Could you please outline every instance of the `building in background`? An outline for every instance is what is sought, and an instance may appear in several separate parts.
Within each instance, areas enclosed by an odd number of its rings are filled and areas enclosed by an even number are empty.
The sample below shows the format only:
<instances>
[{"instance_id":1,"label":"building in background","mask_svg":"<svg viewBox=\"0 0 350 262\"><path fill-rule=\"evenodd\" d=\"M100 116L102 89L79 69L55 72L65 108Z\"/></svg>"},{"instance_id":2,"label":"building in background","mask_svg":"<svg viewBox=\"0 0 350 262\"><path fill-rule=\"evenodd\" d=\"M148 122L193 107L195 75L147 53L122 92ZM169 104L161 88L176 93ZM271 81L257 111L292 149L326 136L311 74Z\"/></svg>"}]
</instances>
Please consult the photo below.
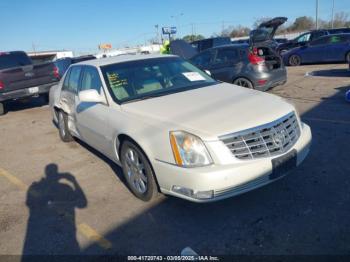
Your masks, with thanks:
<instances>
[{"instance_id":1,"label":"building in background","mask_svg":"<svg viewBox=\"0 0 350 262\"><path fill-rule=\"evenodd\" d=\"M61 58L69 57L73 57L73 51L37 51L35 52L27 52L28 56L32 59L33 63L38 63L51 62Z\"/></svg>"}]
</instances>

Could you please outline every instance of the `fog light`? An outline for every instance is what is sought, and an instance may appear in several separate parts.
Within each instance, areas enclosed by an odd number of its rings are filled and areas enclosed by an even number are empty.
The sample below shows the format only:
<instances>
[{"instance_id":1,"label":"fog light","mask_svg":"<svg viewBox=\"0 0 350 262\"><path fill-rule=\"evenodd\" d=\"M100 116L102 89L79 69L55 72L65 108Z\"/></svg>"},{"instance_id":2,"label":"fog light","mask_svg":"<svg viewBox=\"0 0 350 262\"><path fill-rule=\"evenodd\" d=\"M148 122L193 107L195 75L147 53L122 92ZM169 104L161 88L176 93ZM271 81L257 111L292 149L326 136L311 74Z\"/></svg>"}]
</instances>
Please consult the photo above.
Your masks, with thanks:
<instances>
[{"instance_id":1,"label":"fog light","mask_svg":"<svg viewBox=\"0 0 350 262\"><path fill-rule=\"evenodd\" d=\"M194 190L183 187L177 186L173 186L172 191L176 192L177 193L191 197L192 197L193 193L193 191Z\"/></svg>"},{"instance_id":2,"label":"fog light","mask_svg":"<svg viewBox=\"0 0 350 262\"><path fill-rule=\"evenodd\" d=\"M209 190L211 191L198 191L193 194L193 197L197 199L209 199L213 198L214 194L213 190Z\"/></svg>"},{"instance_id":3,"label":"fog light","mask_svg":"<svg viewBox=\"0 0 350 262\"><path fill-rule=\"evenodd\" d=\"M213 190L207 191L195 191L195 192L191 189L183 187L177 186L173 186L172 189L172 191L192 198L199 199L210 199L214 197L214 192Z\"/></svg>"}]
</instances>

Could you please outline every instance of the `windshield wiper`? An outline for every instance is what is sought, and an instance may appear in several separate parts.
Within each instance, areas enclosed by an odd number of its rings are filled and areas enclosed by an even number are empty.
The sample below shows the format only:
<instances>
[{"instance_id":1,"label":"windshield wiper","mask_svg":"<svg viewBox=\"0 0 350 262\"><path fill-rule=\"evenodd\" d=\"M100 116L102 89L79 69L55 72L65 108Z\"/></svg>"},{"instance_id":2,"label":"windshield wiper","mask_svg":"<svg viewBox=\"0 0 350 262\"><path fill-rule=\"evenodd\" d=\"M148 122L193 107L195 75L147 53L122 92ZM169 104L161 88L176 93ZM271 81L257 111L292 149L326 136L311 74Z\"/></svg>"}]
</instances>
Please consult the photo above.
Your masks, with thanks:
<instances>
[{"instance_id":1,"label":"windshield wiper","mask_svg":"<svg viewBox=\"0 0 350 262\"><path fill-rule=\"evenodd\" d=\"M148 95L133 99L127 100L124 102L121 103L124 104L134 102L145 100L152 98L163 96L170 94L171 93L163 93L161 94L156 94Z\"/></svg>"}]
</instances>

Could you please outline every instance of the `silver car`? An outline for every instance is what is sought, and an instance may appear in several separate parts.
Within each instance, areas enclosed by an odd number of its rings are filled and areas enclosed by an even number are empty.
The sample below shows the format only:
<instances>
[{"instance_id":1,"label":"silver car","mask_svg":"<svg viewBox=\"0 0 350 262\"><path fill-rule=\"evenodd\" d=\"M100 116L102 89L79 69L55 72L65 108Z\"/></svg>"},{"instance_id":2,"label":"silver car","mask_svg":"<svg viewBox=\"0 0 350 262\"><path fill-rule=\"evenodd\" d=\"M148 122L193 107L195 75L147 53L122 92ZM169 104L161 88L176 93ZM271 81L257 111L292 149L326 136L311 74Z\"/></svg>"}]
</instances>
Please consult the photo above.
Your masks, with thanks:
<instances>
[{"instance_id":1,"label":"silver car","mask_svg":"<svg viewBox=\"0 0 350 262\"><path fill-rule=\"evenodd\" d=\"M54 121L58 123L60 137L65 142L70 142L75 137L82 140L102 153L122 167L128 185L135 196L145 201L150 200L159 192L198 202L214 201L243 193L267 184L284 176L301 163L308 154L311 141L311 129L301 121L294 107L280 97L216 81L193 65L176 56L144 55L132 55L81 62L70 67L58 85L50 90L50 103Z\"/></svg>"}]
</instances>

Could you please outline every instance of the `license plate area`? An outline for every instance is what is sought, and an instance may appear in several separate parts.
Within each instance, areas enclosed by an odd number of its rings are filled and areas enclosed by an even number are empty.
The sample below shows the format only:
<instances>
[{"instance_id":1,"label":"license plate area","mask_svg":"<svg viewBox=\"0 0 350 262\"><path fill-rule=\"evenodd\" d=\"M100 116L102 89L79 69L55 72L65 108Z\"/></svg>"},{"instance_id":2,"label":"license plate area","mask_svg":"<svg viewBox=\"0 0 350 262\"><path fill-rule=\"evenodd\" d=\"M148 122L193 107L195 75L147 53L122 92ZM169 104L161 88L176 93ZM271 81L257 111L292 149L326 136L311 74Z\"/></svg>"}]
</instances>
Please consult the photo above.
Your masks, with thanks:
<instances>
[{"instance_id":1,"label":"license plate area","mask_svg":"<svg viewBox=\"0 0 350 262\"><path fill-rule=\"evenodd\" d=\"M31 94L35 94L39 92L39 87L30 87L32 88L28 88L28 92Z\"/></svg>"},{"instance_id":2,"label":"license plate area","mask_svg":"<svg viewBox=\"0 0 350 262\"><path fill-rule=\"evenodd\" d=\"M297 164L297 153L295 149L293 150L287 154L280 157L278 157L274 159L272 159L272 164L273 168L272 172L269 177L271 181L272 180L276 179L286 174L296 168Z\"/></svg>"}]
</instances>

